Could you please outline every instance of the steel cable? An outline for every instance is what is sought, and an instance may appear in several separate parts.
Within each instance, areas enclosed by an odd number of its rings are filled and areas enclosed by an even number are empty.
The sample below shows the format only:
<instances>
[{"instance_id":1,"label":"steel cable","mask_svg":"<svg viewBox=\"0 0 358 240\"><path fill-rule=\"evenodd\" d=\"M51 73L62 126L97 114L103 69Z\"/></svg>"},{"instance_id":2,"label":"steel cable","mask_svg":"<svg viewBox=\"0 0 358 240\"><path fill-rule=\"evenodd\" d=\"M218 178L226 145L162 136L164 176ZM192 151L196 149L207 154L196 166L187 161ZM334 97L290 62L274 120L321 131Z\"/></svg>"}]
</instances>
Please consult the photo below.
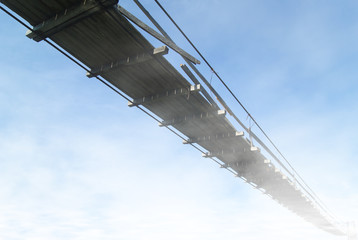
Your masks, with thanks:
<instances>
[{"instance_id":1,"label":"steel cable","mask_svg":"<svg viewBox=\"0 0 358 240\"><path fill-rule=\"evenodd\" d=\"M316 203L320 205L324 205L324 207L320 206L328 212L330 212L327 207L323 202L317 195L309 186L298 173L295 169L282 153L263 129L257 122L255 119L245 107L229 87L225 82L214 69L211 65L197 48L183 31L178 25L175 21L165 9L159 2L158 0L154 0L161 9L181 33L189 43L204 61L210 69L216 76L232 96L236 101L243 109L252 120L254 123L264 135L272 145L279 154L285 161L295 174L318 200L313 199ZM305 191L308 193L307 189Z\"/></svg>"}]
</instances>

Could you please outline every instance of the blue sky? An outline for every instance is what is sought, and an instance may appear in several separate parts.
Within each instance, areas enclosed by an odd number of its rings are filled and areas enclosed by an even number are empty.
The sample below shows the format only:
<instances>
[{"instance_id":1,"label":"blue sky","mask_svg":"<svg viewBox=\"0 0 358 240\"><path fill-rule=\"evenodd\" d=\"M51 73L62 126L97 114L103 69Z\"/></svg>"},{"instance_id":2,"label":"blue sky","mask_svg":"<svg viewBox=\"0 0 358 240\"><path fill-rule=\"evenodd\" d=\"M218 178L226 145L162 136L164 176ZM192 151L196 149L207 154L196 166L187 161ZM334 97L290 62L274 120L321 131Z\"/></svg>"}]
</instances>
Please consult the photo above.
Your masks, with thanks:
<instances>
[{"instance_id":1,"label":"blue sky","mask_svg":"<svg viewBox=\"0 0 358 240\"><path fill-rule=\"evenodd\" d=\"M342 239L319 230L208 160L191 147L181 144L181 140L136 109L127 107L127 102L94 79L88 79L83 71L46 44L33 42L25 37L25 29L1 11L0 21L0 239L169 239L289 239ZM358 7L356 1L192 1L160 1L190 37L303 177L335 215L345 221L356 221L358 212L357 136L358 68ZM195 54L155 6L154 1L142 1L158 19L180 46ZM211 82L246 124L246 115L213 77ZM130 1L124 1L122 6L144 18ZM183 62L173 53L167 57L176 66ZM200 69L209 80L213 76L204 64ZM154 47L163 45L153 40Z\"/></svg>"}]
</instances>

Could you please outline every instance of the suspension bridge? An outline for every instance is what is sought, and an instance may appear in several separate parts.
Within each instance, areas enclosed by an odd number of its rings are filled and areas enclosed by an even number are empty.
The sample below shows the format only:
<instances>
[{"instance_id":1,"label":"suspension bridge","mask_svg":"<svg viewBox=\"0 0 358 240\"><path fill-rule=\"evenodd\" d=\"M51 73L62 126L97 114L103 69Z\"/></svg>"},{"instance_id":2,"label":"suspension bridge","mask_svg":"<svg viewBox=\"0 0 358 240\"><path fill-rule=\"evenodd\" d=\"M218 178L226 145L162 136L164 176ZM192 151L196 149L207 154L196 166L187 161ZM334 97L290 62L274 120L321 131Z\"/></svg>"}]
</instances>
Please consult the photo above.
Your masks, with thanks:
<instances>
[{"instance_id":1,"label":"suspension bridge","mask_svg":"<svg viewBox=\"0 0 358 240\"><path fill-rule=\"evenodd\" d=\"M155 1L184 35L200 56L244 109L252 120L268 139L272 146L267 145L239 119L227 104L195 66L201 62L177 45L138 0L133 0L157 29L153 29L124 8L118 4L118 0L29 0L25 1L13 0L3 0L1 9L7 13L28 29L27 37L36 41L45 41L86 71L89 78L96 78L128 101L128 106L137 108L182 139L184 144L188 144L200 151L203 157L211 159L227 170L243 180L318 228L336 235L346 235L346 231L340 227L335 218L318 197L299 175L229 88L161 5ZM169 50L178 53L183 59L183 63L180 67L185 75L181 74L165 57ZM164 45L154 47L141 32L145 31ZM230 115L242 128L236 129L227 116Z\"/></svg>"}]
</instances>

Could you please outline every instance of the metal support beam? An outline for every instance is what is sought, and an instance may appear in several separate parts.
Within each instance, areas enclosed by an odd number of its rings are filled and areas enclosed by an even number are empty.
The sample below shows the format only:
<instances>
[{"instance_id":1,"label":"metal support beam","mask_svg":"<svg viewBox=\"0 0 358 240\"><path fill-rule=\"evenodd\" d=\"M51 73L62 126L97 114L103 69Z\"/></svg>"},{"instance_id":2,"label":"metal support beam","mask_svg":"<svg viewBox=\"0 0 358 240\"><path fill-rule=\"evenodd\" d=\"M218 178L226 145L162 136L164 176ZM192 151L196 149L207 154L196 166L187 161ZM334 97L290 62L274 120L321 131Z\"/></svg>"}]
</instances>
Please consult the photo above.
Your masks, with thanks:
<instances>
[{"instance_id":1,"label":"metal support beam","mask_svg":"<svg viewBox=\"0 0 358 240\"><path fill-rule=\"evenodd\" d=\"M196 85L193 85L187 88L182 88L171 90L169 90L163 93L149 96L146 96L141 98L133 99L133 101L128 102L128 106L130 107L137 106L144 103L148 103L159 100L165 98L174 96L178 96L189 95L193 93L199 92L202 89L200 84Z\"/></svg>"},{"instance_id":2,"label":"metal support beam","mask_svg":"<svg viewBox=\"0 0 358 240\"><path fill-rule=\"evenodd\" d=\"M183 143L184 144L200 143L204 142L215 141L232 138L244 136L244 132L240 131L242 132L225 133L208 136L205 136L193 138L189 138L188 140L184 140Z\"/></svg>"},{"instance_id":3,"label":"metal support beam","mask_svg":"<svg viewBox=\"0 0 358 240\"><path fill-rule=\"evenodd\" d=\"M118 0L102 0L98 1L92 0L84 0L81 4L69 9L66 9L62 12L58 14L38 25L34 27L32 31L30 30L27 31L26 36L38 42L52 35L73 24L94 13L99 11L104 8L107 8L114 5L118 3Z\"/></svg>"},{"instance_id":4,"label":"metal support beam","mask_svg":"<svg viewBox=\"0 0 358 240\"><path fill-rule=\"evenodd\" d=\"M86 73L89 78L94 77L103 73L107 71L125 66L131 66L129 65L139 64L150 60L154 58L153 57L165 55L167 54L169 50L167 46L161 46L163 47L156 48L151 51L153 52L147 53L141 53L136 55L121 59L116 60L98 67L93 68L90 72Z\"/></svg>"},{"instance_id":5,"label":"metal support beam","mask_svg":"<svg viewBox=\"0 0 358 240\"><path fill-rule=\"evenodd\" d=\"M172 125L174 125L185 122L191 121L197 119L203 119L219 117L225 117L226 113L226 110L217 110L219 111L211 112L207 112L199 114L189 115L179 118L174 118L170 120L166 120L160 123L159 124L160 127Z\"/></svg>"},{"instance_id":6,"label":"metal support beam","mask_svg":"<svg viewBox=\"0 0 358 240\"><path fill-rule=\"evenodd\" d=\"M171 48L185 58L189 60L193 63L196 64L200 64L200 61L195 58L186 52L171 41L163 36L153 29L140 20L125 9L119 5L114 9L118 12L123 15L143 30L145 31L157 39Z\"/></svg>"}]
</instances>

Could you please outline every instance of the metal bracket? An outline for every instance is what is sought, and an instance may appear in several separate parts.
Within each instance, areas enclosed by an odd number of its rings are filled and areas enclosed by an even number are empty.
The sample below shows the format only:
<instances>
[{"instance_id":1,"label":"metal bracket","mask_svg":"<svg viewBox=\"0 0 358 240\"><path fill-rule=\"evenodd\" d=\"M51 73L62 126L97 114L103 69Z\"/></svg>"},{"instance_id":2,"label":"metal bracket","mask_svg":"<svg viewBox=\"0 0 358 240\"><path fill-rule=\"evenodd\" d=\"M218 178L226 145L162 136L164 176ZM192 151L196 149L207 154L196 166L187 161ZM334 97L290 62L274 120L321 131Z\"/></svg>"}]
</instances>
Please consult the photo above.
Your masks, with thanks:
<instances>
[{"instance_id":1,"label":"metal bracket","mask_svg":"<svg viewBox=\"0 0 358 240\"><path fill-rule=\"evenodd\" d=\"M264 163L266 164L270 164L272 162L268 159L264 159Z\"/></svg>"},{"instance_id":2,"label":"metal bracket","mask_svg":"<svg viewBox=\"0 0 358 240\"><path fill-rule=\"evenodd\" d=\"M223 164L222 165L221 163L220 168L225 168L226 169L230 167L230 165L226 163Z\"/></svg>"},{"instance_id":3,"label":"metal bracket","mask_svg":"<svg viewBox=\"0 0 358 240\"><path fill-rule=\"evenodd\" d=\"M250 151L255 152L260 152L261 151L259 147L257 147L251 146L250 149Z\"/></svg>"}]
</instances>

